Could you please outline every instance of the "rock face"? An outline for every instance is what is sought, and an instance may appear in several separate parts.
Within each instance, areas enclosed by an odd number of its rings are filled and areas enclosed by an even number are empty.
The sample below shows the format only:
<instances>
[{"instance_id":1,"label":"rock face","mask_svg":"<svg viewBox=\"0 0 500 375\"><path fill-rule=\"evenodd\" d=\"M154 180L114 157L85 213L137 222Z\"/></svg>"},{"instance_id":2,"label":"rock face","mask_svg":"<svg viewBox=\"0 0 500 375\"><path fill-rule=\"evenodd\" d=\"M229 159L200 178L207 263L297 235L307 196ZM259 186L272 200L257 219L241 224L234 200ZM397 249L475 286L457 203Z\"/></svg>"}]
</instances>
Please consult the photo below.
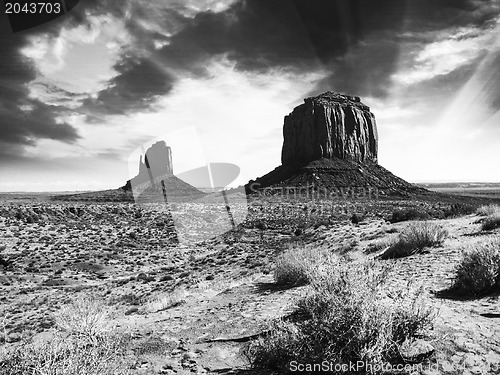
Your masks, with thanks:
<instances>
[{"instance_id":1,"label":"rock face","mask_svg":"<svg viewBox=\"0 0 500 375\"><path fill-rule=\"evenodd\" d=\"M144 162L141 154L139 165L139 173L135 178L131 180L132 184L139 184L148 181L152 178L154 179L158 177L173 176L173 170L172 155L171 148L163 141L159 141L152 145L146 152L144 156Z\"/></svg>"},{"instance_id":2,"label":"rock face","mask_svg":"<svg viewBox=\"0 0 500 375\"><path fill-rule=\"evenodd\" d=\"M136 202L141 201L148 202L161 201L165 194L169 199L173 197L190 197L203 195L203 193L199 190L177 177L173 173L172 149L163 141L159 141L152 145L145 153L144 157L141 155L139 163L139 171L138 175L128 181L121 189L125 191L133 191Z\"/></svg>"},{"instance_id":3,"label":"rock face","mask_svg":"<svg viewBox=\"0 0 500 375\"><path fill-rule=\"evenodd\" d=\"M285 117L283 130L284 140L282 151L282 165L299 167L309 162L323 158L330 159L334 158L345 159L363 163L369 161L377 163L378 143L378 138L375 118L368 107L361 102L359 97L343 95L329 91L315 97L305 98L305 103L296 107L291 114Z\"/></svg>"},{"instance_id":4,"label":"rock face","mask_svg":"<svg viewBox=\"0 0 500 375\"><path fill-rule=\"evenodd\" d=\"M332 92L326 92L318 96L307 98L285 118L283 131L284 139L282 150L282 164L262 177L249 181L245 188L248 194L258 194L264 189L275 189L278 195L280 191L299 190L305 187L312 190L334 192L344 188L349 189L361 188L368 191L375 190L381 196L408 196L414 194L427 194L427 190L419 188L396 176L378 164L378 137L375 119L369 108L361 102L359 97L344 95Z\"/></svg>"}]
</instances>

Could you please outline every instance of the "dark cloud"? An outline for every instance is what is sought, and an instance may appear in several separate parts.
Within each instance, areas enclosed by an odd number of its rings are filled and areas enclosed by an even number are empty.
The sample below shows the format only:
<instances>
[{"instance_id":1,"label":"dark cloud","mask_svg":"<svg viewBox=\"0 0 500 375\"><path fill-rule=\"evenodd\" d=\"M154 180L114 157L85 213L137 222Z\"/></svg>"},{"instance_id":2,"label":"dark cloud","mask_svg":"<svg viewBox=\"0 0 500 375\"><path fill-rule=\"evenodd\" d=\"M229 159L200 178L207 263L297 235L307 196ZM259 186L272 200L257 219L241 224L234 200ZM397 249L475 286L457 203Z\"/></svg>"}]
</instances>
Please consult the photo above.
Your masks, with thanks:
<instances>
[{"instance_id":1,"label":"dark cloud","mask_svg":"<svg viewBox=\"0 0 500 375\"><path fill-rule=\"evenodd\" d=\"M327 66L350 49L367 39L395 39L400 31L420 30L424 28L439 30L452 26L483 24L494 14L486 4L468 0L405 0L249 0L236 3L233 7L222 13L205 12L197 15L191 24L173 37L171 43L162 50L164 56L182 64L222 53L226 53L237 62L240 69L249 70L257 70L278 67L297 67L302 69L313 61L319 61Z\"/></svg>"},{"instance_id":2,"label":"dark cloud","mask_svg":"<svg viewBox=\"0 0 500 375\"><path fill-rule=\"evenodd\" d=\"M173 86L174 80L170 74L166 72L165 68L149 59L141 58L125 58L114 67L119 74L108 83L108 88L101 91L95 99L93 98L86 99L83 103L83 109L94 115L119 114L124 114L148 109L153 105L155 97L169 92Z\"/></svg>"},{"instance_id":3,"label":"dark cloud","mask_svg":"<svg viewBox=\"0 0 500 375\"><path fill-rule=\"evenodd\" d=\"M264 71L274 69L283 69L298 72L312 71L321 68L332 73L320 83L317 90L330 89L362 95L381 95L385 92L384 81L393 71L399 55L400 46L395 40L394 35L401 30L406 19L408 3L400 0L315 0L250 0L237 3L225 12L219 13L206 12L197 15L191 23L172 38L171 43L157 53L165 63L178 68L194 68L202 75L202 62L215 55L225 54L236 63L236 68L243 71Z\"/></svg>"},{"instance_id":4,"label":"dark cloud","mask_svg":"<svg viewBox=\"0 0 500 375\"><path fill-rule=\"evenodd\" d=\"M365 37L377 32L398 27L404 20L405 4L399 0L380 0L375 7L371 1L341 0L252 0L238 2L222 13L202 12L193 19L182 18L178 15L168 18L169 22L175 21L178 32L170 38L167 45L158 50L153 50L152 41L163 37L156 32L146 33L132 21L127 24L129 31L141 41L140 49L148 48L151 53L141 57L134 54L124 55L115 68L119 73L97 97L86 101L84 106L91 111L98 111L102 114L118 114L147 109L154 104L154 97L169 93L176 81L176 77L165 73L162 65L182 76L189 75L206 76L206 61L212 57L223 54L236 63L236 68L243 71L266 71L270 69L282 69L302 72L324 67L332 68L332 64Z\"/></svg>"},{"instance_id":5,"label":"dark cloud","mask_svg":"<svg viewBox=\"0 0 500 375\"><path fill-rule=\"evenodd\" d=\"M236 63L237 70L262 71L273 69L288 69L298 71L311 71L319 67L332 73L320 82L317 90L330 89L354 93L358 95L384 96L399 59L402 42L399 36L405 33L421 33L426 30L439 31L458 26L485 26L496 13L490 2L480 2L472 0L317 0L248 0L237 3L225 12L219 13L204 12L196 16L193 22L173 37L170 44L159 52L162 60L174 67L193 67L203 74L199 63L214 55L225 54Z\"/></svg>"},{"instance_id":6,"label":"dark cloud","mask_svg":"<svg viewBox=\"0 0 500 375\"><path fill-rule=\"evenodd\" d=\"M0 141L18 145L32 145L36 144L36 140L41 138L57 140L65 142L72 142L79 138L75 129L66 123L57 123L55 119L59 110L57 107L51 106L34 99L28 99L26 92L10 90L0 86L0 98L1 102L0 109Z\"/></svg>"},{"instance_id":7,"label":"dark cloud","mask_svg":"<svg viewBox=\"0 0 500 375\"><path fill-rule=\"evenodd\" d=\"M314 95L327 90L331 90L360 96L383 97L387 95L391 86L389 79L396 69L401 47L395 40L379 38L381 39L366 40L362 46L353 47L350 51L330 65L330 74L318 83L312 92L307 95Z\"/></svg>"},{"instance_id":8,"label":"dark cloud","mask_svg":"<svg viewBox=\"0 0 500 375\"><path fill-rule=\"evenodd\" d=\"M136 48L140 53L125 53L115 67L119 75L109 82L108 87L99 93L98 98L85 101L86 110L107 114L121 114L141 110L147 110L154 106L155 98L170 92L178 76L192 75L207 76L206 61L215 56L224 54L235 63L238 70L260 72L276 69L300 72L314 71L319 68L331 73L319 83L316 91L329 89L363 95L384 97L400 56L402 43L423 43L428 41L422 39L426 31L437 32L459 26L485 26L498 11L493 1L458 0L241 0L222 13L202 12L192 19L183 17L175 8L153 15L153 22L161 22L162 18L168 28L177 30L172 37L166 37L154 29L146 30L134 19L152 17L150 8L133 7L134 16L127 23L128 31L136 37ZM154 40L169 41L162 49L154 49ZM166 74L162 66L177 74Z\"/></svg>"},{"instance_id":9,"label":"dark cloud","mask_svg":"<svg viewBox=\"0 0 500 375\"><path fill-rule=\"evenodd\" d=\"M28 84L36 78L37 72L32 62L23 56L20 51L27 44L27 36L31 35L32 30L14 34L10 30L6 18L2 18L0 24L0 48L2 55L0 62L0 142L3 146L0 158L6 159L9 152L16 153L12 157L19 157L23 146L36 144L36 140L41 138L52 139L67 142L74 142L78 137L76 130L68 124L59 124L56 120L61 108L49 105L29 97ZM40 29L44 26L40 26L35 29ZM46 28L51 29L53 25Z\"/></svg>"},{"instance_id":10,"label":"dark cloud","mask_svg":"<svg viewBox=\"0 0 500 375\"><path fill-rule=\"evenodd\" d=\"M99 92L96 97L88 98L82 102L82 110L87 116L87 122L102 122L100 116L111 115L121 115L141 111L147 111L154 108L156 98L170 92L176 80L172 72L181 68L197 73L194 64L183 62L183 67L175 66L175 61L163 61L157 50L157 42L164 44L169 43L169 35L180 30L189 24L189 19L180 13L182 9L178 4L173 4L171 8L153 2L125 2L121 8L115 3L109 2L115 9L108 14L123 20L128 33L132 36L132 45L123 48L121 56L113 68L119 74L107 82L107 87ZM126 7L130 13L132 17L126 17L123 13ZM102 5L101 12L107 12L109 8ZM152 27L144 27L148 24ZM168 30L164 34L162 30Z\"/></svg>"},{"instance_id":11,"label":"dark cloud","mask_svg":"<svg viewBox=\"0 0 500 375\"><path fill-rule=\"evenodd\" d=\"M364 37L381 30L397 28L404 20L405 4L399 0L384 0L376 2L378 6L373 6L373 1L317 0L253 0L239 2L225 12L219 13L208 12L197 15L190 26L185 28L173 37L170 45L166 46L162 52L165 59L171 59L182 65L190 61L196 61L211 56L225 53L237 63L237 68L244 70L266 70L271 68L312 69L311 64L321 63L328 64L335 58L347 52L349 48L358 43Z\"/></svg>"},{"instance_id":12,"label":"dark cloud","mask_svg":"<svg viewBox=\"0 0 500 375\"><path fill-rule=\"evenodd\" d=\"M402 43L411 42L416 50L425 41L421 36L428 32L437 32L460 26L485 27L499 11L494 1L464 0L240 0L221 13L202 12L192 19L182 15L179 9L163 9L155 13L156 8L152 4L143 7L134 3L128 8L132 15L125 23L129 33L135 37L133 48L125 49L115 67L117 74L97 96L83 100L80 111L87 114L89 123L109 114L123 114L154 109L155 99L171 92L179 75L206 76L206 60L224 54L235 63L236 70L261 72L275 69L306 72L322 68L327 74L314 91L333 90L364 96L384 97L399 60ZM46 105L32 100L29 104L35 108L30 115L19 108L28 101L26 86L37 74L31 63L23 59L19 51L30 35L41 32L58 34L62 26L86 24L86 14L109 14L118 18L124 18L125 6L116 2L91 0L83 1L66 16L32 30L17 34L2 33L0 39L3 55L0 61L0 82L4 89L0 94L2 123L23 124L4 126L0 136L18 144L27 144L39 138L51 138L69 142L76 139L77 133L68 124L56 124L54 118L65 110L63 101L59 101L60 107ZM138 20L146 21L150 17L152 23L166 23L158 28L144 28ZM162 26L175 32L171 37L159 32ZM163 48L155 49L155 41L169 42ZM5 94L11 88L16 94ZM308 93L296 93L300 97Z\"/></svg>"},{"instance_id":13,"label":"dark cloud","mask_svg":"<svg viewBox=\"0 0 500 375\"><path fill-rule=\"evenodd\" d=\"M438 30L450 27L468 26L479 27L483 27L499 14L498 0L411 0L407 0L408 6L408 10L406 27L410 30L416 31L433 30Z\"/></svg>"},{"instance_id":14,"label":"dark cloud","mask_svg":"<svg viewBox=\"0 0 500 375\"><path fill-rule=\"evenodd\" d=\"M0 144L2 148L0 155L0 161L20 158L23 153L23 146L34 145L38 139L51 139L70 143L76 141L79 137L76 130L70 125L66 123L60 123L56 120L58 116L74 112L71 108L81 96L60 89L54 86L46 85L47 93L57 94L57 105L51 105L29 97L29 91L28 87L39 74L31 60L22 55L21 50L28 45L30 37L43 34L47 35L58 36L62 29L88 24L87 19L89 14L108 14L119 18L124 16L125 6L116 2L92 0L83 0L68 13L52 21L18 33L12 33L7 16L3 13L0 14L0 50L2 54L0 61ZM122 89L124 93L107 96L111 103L127 96L128 85L122 83L130 69L117 69L120 74L112 83L117 90ZM132 73L132 83L136 81ZM45 85L38 82L37 85Z\"/></svg>"}]
</instances>

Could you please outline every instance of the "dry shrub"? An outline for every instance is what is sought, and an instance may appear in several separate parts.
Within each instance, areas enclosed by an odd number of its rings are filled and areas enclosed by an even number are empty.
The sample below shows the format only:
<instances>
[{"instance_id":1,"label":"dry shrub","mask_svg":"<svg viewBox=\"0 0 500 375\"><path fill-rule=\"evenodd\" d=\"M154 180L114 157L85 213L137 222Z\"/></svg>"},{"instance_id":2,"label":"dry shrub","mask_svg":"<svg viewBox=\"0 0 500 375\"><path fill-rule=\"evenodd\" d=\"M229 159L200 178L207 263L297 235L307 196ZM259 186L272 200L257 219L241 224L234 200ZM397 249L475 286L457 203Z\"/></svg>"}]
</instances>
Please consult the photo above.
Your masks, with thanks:
<instances>
[{"instance_id":1,"label":"dry shrub","mask_svg":"<svg viewBox=\"0 0 500 375\"><path fill-rule=\"evenodd\" d=\"M175 290L171 293L158 295L145 303L145 305L139 308L138 312L144 314L149 313L153 313L166 310L180 305L186 303L185 299L187 295L186 291L181 288Z\"/></svg>"},{"instance_id":2,"label":"dry shrub","mask_svg":"<svg viewBox=\"0 0 500 375\"><path fill-rule=\"evenodd\" d=\"M292 247L285 251L276 258L276 263L274 271L274 279L276 284L284 286L297 286L309 283L314 274L317 272L318 268L323 267L331 263L335 256L326 250L306 246L301 247Z\"/></svg>"},{"instance_id":3,"label":"dry shrub","mask_svg":"<svg viewBox=\"0 0 500 375\"><path fill-rule=\"evenodd\" d=\"M381 256L381 259L400 258L424 252L425 248L442 245L449 233L440 225L430 222L416 222L414 223L410 223L399 235L389 247Z\"/></svg>"},{"instance_id":4,"label":"dry shrub","mask_svg":"<svg viewBox=\"0 0 500 375\"><path fill-rule=\"evenodd\" d=\"M5 375L82 375L122 375L130 373L130 365L125 357L125 344L122 337L114 336L103 336L96 340L90 340L86 337L63 334L59 332L48 341L36 343L32 342L25 342L20 345L12 352L0 358L0 374Z\"/></svg>"},{"instance_id":5,"label":"dry shrub","mask_svg":"<svg viewBox=\"0 0 500 375\"><path fill-rule=\"evenodd\" d=\"M395 223L404 221L421 220L428 220L430 219L430 215L425 211L420 210L413 208L409 209L403 210L398 210L393 212L391 218L388 220L392 223Z\"/></svg>"},{"instance_id":6,"label":"dry shrub","mask_svg":"<svg viewBox=\"0 0 500 375\"><path fill-rule=\"evenodd\" d=\"M475 206L467 204L460 203L456 203L451 205L443 210L443 214L445 218L450 218L464 216L472 214L476 212L477 212L477 210ZM433 217L438 218L437 215L433 215Z\"/></svg>"},{"instance_id":7,"label":"dry shrub","mask_svg":"<svg viewBox=\"0 0 500 375\"><path fill-rule=\"evenodd\" d=\"M0 356L0 374L5 375L112 375L129 374L130 363L126 355L129 338L124 335L111 334L110 330L113 326L107 306L99 299L91 295L78 296L70 304L62 306L55 316L57 330L50 338L39 341L23 341L11 351Z\"/></svg>"},{"instance_id":8,"label":"dry shrub","mask_svg":"<svg viewBox=\"0 0 500 375\"><path fill-rule=\"evenodd\" d=\"M131 349L136 356L149 356L153 355L165 357L177 346L175 342L166 340L160 336L154 333L152 334L135 340L131 346Z\"/></svg>"},{"instance_id":9,"label":"dry shrub","mask_svg":"<svg viewBox=\"0 0 500 375\"><path fill-rule=\"evenodd\" d=\"M60 329L70 334L79 335L91 338L102 336L113 329L112 319L112 315L109 310L110 307L105 304L103 300L91 295L83 295L75 298L70 304L64 305L54 315L56 326Z\"/></svg>"},{"instance_id":10,"label":"dry shrub","mask_svg":"<svg viewBox=\"0 0 500 375\"><path fill-rule=\"evenodd\" d=\"M483 216L488 216L496 214L500 214L500 205L494 204L490 204L488 205L484 205L479 207L476 212L480 215Z\"/></svg>"},{"instance_id":11,"label":"dry shrub","mask_svg":"<svg viewBox=\"0 0 500 375\"><path fill-rule=\"evenodd\" d=\"M484 295L490 293L498 292L500 289L500 238L487 239L484 243L477 244L473 247L464 249L464 253L462 258L456 269L454 283L450 290L458 294L471 297Z\"/></svg>"},{"instance_id":12,"label":"dry shrub","mask_svg":"<svg viewBox=\"0 0 500 375\"><path fill-rule=\"evenodd\" d=\"M400 361L400 349L403 344L423 333L432 324L433 312L424 306L420 298L421 290L411 292L407 290L388 298L383 292L387 271L370 262L359 264L338 263L320 271L310 279L312 293L298 301L297 307L291 315L286 318L272 322L267 336L252 343L246 348L244 353L254 369L290 370L290 362L295 361L302 363L321 363L325 361L338 364L345 364L362 361L373 366ZM362 373L370 371L366 369L360 369Z\"/></svg>"},{"instance_id":13,"label":"dry shrub","mask_svg":"<svg viewBox=\"0 0 500 375\"><path fill-rule=\"evenodd\" d=\"M482 224L482 230L492 230L500 227L500 212L498 212L490 215L485 218Z\"/></svg>"}]
</instances>

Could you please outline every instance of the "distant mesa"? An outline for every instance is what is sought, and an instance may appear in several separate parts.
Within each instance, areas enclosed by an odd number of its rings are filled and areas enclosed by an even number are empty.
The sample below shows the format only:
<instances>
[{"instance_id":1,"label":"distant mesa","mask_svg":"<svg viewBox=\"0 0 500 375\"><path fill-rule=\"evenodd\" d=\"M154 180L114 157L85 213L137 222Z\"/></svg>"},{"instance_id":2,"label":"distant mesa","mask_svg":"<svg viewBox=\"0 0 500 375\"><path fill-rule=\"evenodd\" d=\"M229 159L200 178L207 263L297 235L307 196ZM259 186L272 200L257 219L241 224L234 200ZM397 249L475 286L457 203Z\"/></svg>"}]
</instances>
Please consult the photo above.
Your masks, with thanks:
<instances>
[{"instance_id":1,"label":"distant mesa","mask_svg":"<svg viewBox=\"0 0 500 375\"><path fill-rule=\"evenodd\" d=\"M328 91L317 96L307 98L288 115L284 119L283 134L284 138L281 155L282 164L267 174L249 182L245 187L246 193L251 194L265 188L309 188L332 191L342 188L364 187L375 188L378 193L388 196L410 196L418 194L429 194L428 190L414 185L396 176L378 164L378 133L374 114L370 112L370 108L361 102L361 98ZM122 188L108 191L61 196L56 199L74 200L127 201L152 202L160 202L165 195L170 199L182 198L195 199L206 194L190 184L200 186L223 187L236 178L240 172L237 166L226 163L212 163L178 175L183 179L174 175L172 150L163 140L154 144L141 156L138 167L138 174L126 183ZM164 195L162 189L162 183L165 187Z\"/></svg>"},{"instance_id":2,"label":"distant mesa","mask_svg":"<svg viewBox=\"0 0 500 375\"><path fill-rule=\"evenodd\" d=\"M127 182L131 186L137 186L156 180L158 183L162 178L173 176L173 171L172 152L170 147L166 145L165 141L158 141L145 151L145 154L140 156L138 175Z\"/></svg>"},{"instance_id":3,"label":"distant mesa","mask_svg":"<svg viewBox=\"0 0 500 375\"><path fill-rule=\"evenodd\" d=\"M296 107L289 115L285 116L283 130L282 165L264 176L251 181L246 185L247 193L251 193L257 189L271 187L289 187L312 186L323 189L333 189L341 187L369 187L376 188L384 194L393 195L406 195L410 193L424 192L426 190L415 186L394 175L378 164L378 133L374 114L370 112L370 108L361 102L360 98L328 91L317 96L304 99L304 103Z\"/></svg>"},{"instance_id":4,"label":"distant mesa","mask_svg":"<svg viewBox=\"0 0 500 375\"><path fill-rule=\"evenodd\" d=\"M184 197L202 196L204 193L177 177L173 173L173 168L172 149L163 141L159 141L152 145L140 158L138 171L138 175L127 181L127 183L121 188L126 191L132 191L136 200L147 202L150 201L156 201L160 202L164 199ZM166 197L163 196L163 190L164 188Z\"/></svg>"}]
</instances>

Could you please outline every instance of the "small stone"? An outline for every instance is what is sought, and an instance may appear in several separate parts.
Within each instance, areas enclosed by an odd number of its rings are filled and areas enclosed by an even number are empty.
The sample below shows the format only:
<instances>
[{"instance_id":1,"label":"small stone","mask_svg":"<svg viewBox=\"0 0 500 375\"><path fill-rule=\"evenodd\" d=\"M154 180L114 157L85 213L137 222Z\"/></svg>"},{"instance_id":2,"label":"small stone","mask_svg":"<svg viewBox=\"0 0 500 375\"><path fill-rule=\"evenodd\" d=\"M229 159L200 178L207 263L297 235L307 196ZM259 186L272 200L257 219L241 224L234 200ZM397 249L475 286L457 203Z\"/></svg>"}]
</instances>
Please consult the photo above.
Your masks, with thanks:
<instances>
[{"instance_id":1,"label":"small stone","mask_svg":"<svg viewBox=\"0 0 500 375\"><path fill-rule=\"evenodd\" d=\"M15 333L10 333L7 337L6 341L9 343L12 343L21 341L22 337L23 336L19 333L13 332Z\"/></svg>"},{"instance_id":2,"label":"small stone","mask_svg":"<svg viewBox=\"0 0 500 375\"><path fill-rule=\"evenodd\" d=\"M174 360L170 360L163 364L162 368L166 370L171 369L169 370L173 370L177 365L177 362L173 361Z\"/></svg>"},{"instance_id":3,"label":"small stone","mask_svg":"<svg viewBox=\"0 0 500 375\"><path fill-rule=\"evenodd\" d=\"M160 279L161 282L170 281L174 279L173 276L166 274L168 275L163 275Z\"/></svg>"},{"instance_id":4,"label":"small stone","mask_svg":"<svg viewBox=\"0 0 500 375\"><path fill-rule=\"evenodd\" d=\"M195 352L189 351L185 353L184 352L183 359L186 360L191 360L197 357L198 356Z\"/></svg>"},{"instance_id":5,"label":"small stone","mask_svg":"<svg viewBox=\"0 0 500 375\"><path fill-rule=\"evenodd\" d=\"M417 339L412 341L408 340L403 343L400 350L401 355L404 360L410 362L420 362L434 353L435 349L430 343L421 339Z\"/></svg>"}]
</instances>

